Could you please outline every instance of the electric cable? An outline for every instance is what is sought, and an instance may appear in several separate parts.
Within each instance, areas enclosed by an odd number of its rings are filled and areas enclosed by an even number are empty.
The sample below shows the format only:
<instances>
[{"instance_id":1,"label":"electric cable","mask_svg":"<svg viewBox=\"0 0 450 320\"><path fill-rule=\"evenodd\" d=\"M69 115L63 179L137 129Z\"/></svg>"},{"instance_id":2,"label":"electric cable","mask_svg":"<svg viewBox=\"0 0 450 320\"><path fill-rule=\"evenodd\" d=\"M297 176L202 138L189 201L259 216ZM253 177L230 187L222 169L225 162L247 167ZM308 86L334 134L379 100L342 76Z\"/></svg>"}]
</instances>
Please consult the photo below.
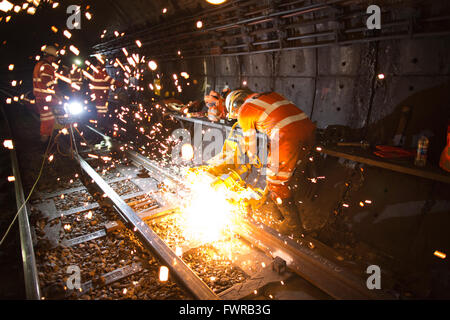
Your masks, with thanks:
<instances>
[{"instance_id":1,"label":"electric cable","mask_svg":"<svg viewBox=\"0 0 450 320\"><path fill-rule=\"evenodd\" d=\"M31 189L26 199L19 209L18 210L8 228L0 241L0 246L3 244L12 227L17 219L18 215L29 200L34 191L34 190L38 183L41 177L45 164L47 157L48 151L50 150L50 146L52 141L52 138L50 138L46 149L38 176Z\"/></svg>"}]
</instances>

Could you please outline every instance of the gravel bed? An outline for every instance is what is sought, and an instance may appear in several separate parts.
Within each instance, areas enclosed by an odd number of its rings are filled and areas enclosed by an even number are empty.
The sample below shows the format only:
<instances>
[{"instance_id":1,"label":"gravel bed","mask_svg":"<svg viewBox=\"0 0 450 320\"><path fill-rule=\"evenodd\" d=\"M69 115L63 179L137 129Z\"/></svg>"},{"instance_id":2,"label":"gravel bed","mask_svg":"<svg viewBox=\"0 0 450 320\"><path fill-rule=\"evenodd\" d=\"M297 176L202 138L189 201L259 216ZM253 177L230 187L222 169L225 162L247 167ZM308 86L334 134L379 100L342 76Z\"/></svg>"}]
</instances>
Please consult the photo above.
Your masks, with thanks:
<instances>
[{"instance_id":1,"label":"gravel bed","mask_svg":"<svg viewBox=\"0 0 450 320\"><path fill-rule=\"evenodd\" d=\"M59 218L61 223L63 227L60 233L60 240L66 240L78 237L83 235L92 233L101 229L103 229L103 225L107 222L115 221L118 217L113 213L106 209L101 209L100 208L66 216Z\"/></svg>"},{"instance_id":2,"label":"gravel bed","mask_svg":"<svg viewBox=\"0 0 450 320\"><path fill-rule=\"evenodd\" d=\"M183 259L191 269L193 269L197 274L214 292L219 293L229 288L238 283L244 282L248 276L239 268L233 265L232 260L219 254L212 244L202 246L192 249L183 254Z\"/></svg>"},{"instance_id":3,"label":"gravel bed","mask_svg":"<svg viewBox=\"0 0 450 320\"><path fill-rule=\"evenodd\" d=\"M177 222L178 215L170 215L157 220L153 220L150 222L150 226L153 230L168 246L174 249L181 244L185 243L187 240L183 235L182 230Z\"/></svg>"},{"instance_id":4,"label":"gravel bed","mask_svg":"<svg viewBox=\"0 0 450 320\"><path fill-rule=\"evenodd\" d=\"M101 177L106 181L114 179L121 177L123 177L122 173L117 170L116 168L112 168L108 167L109 168L102 168L104 169L98 168L96 170Z\"/></svg>"},{"instance_id":5,"label":"gravel bed","mask_svg":"<svg viewBox=\"0 0 450 320\"><path fill-rule=\"evenodd\" d=\"M248 276L239 268L233 265L232 256L225 254L226 250L224 251L220 249L231 245L232 240L225 240L223 241L217 241L191 249L182 254L182 258L195 273L207 284L211 287L214 292L219 293L233 286L234 284L244 282ZM182 231L177 221L178 215L172 215L149 222L151 227L174 251L178 247L183 245L187 240L183 235Z\"/></svg>"},{"instance_id":6,"label":"gravel bed","mask_svg":"<svg viewBox=\"0 0 450 320\"><path fill-rule=\"evenodd\" d=\"M172 281L160 282L158 273L160 265L142 249L142 245L129 230L123 229L110 233L105 237L90 241L71 247L60 246L50 250L45 246L38 246L36 254L39 276L45 299L64 299L62 298L87 300L94 299L187 299L191 298ZM66 273L67 267L75 264L81 271L81 282L84 283L90 280L99 287L84 293L73 292L69 295L65 285L69 275ZM145 269L134 275L105 286L102 275L133 263L140 263Z\"/></svg>"},{"instance_id":7,"label":"gravel bed","mask_svg":"<svg viewBox=\"0 0 450 320\"><path fill-rule=\"evenodd\" d=\"M65 211L73 208L80 207L87 205L93 202L92 196L85 190L79 190L81 191L72 192L68 194L62 194L61 196L55 197L53 199L55 203L56 209L59 211Z\"/></svg>"},{"instance_id":8,"label":"gravel bed","mask_svg":"<svg viewBox=\"0 0 450 320\"><path fill-rule=\"evenodd\" d=\"M121 181L110 184L110 187L117 193L121 196L127 194L139 192L141 190L136 185L131 182L127 180L123 180L125 181Z\"/></svg>"}]
</instances>

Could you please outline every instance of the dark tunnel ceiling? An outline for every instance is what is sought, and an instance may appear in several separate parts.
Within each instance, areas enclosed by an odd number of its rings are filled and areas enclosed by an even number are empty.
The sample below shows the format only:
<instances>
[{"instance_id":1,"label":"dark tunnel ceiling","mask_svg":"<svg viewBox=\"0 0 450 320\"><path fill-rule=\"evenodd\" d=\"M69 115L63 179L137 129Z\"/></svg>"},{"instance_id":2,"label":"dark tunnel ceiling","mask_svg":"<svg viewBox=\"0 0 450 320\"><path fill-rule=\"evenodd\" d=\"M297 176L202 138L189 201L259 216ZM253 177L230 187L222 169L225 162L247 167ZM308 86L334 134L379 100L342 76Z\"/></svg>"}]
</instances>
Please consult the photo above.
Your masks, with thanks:
<instances>
[{"instance_id":1,"label":"dark tunnel ceiling","mask_svg":"<svg viewBox=\"0 0 450 320\"><path fill-rule=\"evenodd\" d=\"M172 18L188 14L192 14L212 5L203 0L135 0L131 1L115 0L100 0L93 2L92 5L97 13L101 15L101 24L105 26L105 29L112 29L120 31L124 31L139 25L149 25L163 22ZM167 13L163 14L163 8L167 8Z\"/></svg>"},{"instance_id":2,"label":"dark tunnel ceiling","mask_svg":"<svg viewBox=\"0 0 450 320\"><path fill-rule=\"evenodd\" d=\"M94 45L107 41L114 38L114 31L125 32L129 35L136 31L157 25L161 26L176 20L183 20L188 17L198 16L207 9L235 6L240 6L253 1L245 0L229 0L220 6L211 5L204 0L135 0L131 1L117 0L96 0L92 1L70 0L57 1L61 5L55 10L43 2L34 16L23 13L14 15L10 23L1 22L0 29L2 45L2 60L1 65L15 63L22 65L27 60L33 60L33 56L37 54L43 44L76 45L84 55L91 53ZM69 40L63 37L61 32L54 33L49 29L53 25L64 31L67 17L66 7L74 4L82 5L83 12L89 6L88 11L93 14L93 18L90 22L83 17L81 30L72 30L73 37ZM402 7L412 4L426 3L426 0L412 0L408 1L390 0L378 0L377 3L391 3ZM348 1L342 0L339 5L346 6L350 3L365 3L369 4L374 1L364 0L356 0ZM273 0L259 0L258 5L262 5L273 2ZM328 3L324 0L320 1L305 1L305 3ZM108 30L104 39L99 38L103 30ZM302 1L286 1L292 3L302 3ZM24 1L10 1L18 4ZM163 8L167 8L167 13L163 13ZM7 16L2 11L0 16ZM280 0L280 3L286 3L285 0Z\"/></svg>"},{"instance_id":3,"label":"dark tunnel ceiling","mask_svg":"<svg viewBox=\"0 0 450 320\"><path fill-rule=\"evenodd\" d=\"M92 46L103 41L100 37L103 30L107 30L106 38L112 37L115 30L122 32L161 23L198 12L205 8L214 7L203 0L135 0L131 1L117 0L96 0L92 1L70 0L56 1L60 5L54 10L48 3L42 1L35 14L31 15L21 12L17 15L13 11L6 13L0 11L0 17L4 18L9 15L13 16L8 24L3 19L0 23L0 30L2 66L6 64L15 63L24 67L31 67L35 55L39 53L41 46L45 44L69 45L74 44L85 54L91 52ZM72 38L68 41L60 31L56 34L51 31L51 26L55 26L61 31L67 29L66 24L67 17L66 8L71 5L81 5L82 13L81 30L71 30ZM83 16L87 10L94 16L90 22ZM22 5L23 1L8 0L12 3ZM163 8L167 8L167 13L163 13Z\"/></svg>"}]
</instances>

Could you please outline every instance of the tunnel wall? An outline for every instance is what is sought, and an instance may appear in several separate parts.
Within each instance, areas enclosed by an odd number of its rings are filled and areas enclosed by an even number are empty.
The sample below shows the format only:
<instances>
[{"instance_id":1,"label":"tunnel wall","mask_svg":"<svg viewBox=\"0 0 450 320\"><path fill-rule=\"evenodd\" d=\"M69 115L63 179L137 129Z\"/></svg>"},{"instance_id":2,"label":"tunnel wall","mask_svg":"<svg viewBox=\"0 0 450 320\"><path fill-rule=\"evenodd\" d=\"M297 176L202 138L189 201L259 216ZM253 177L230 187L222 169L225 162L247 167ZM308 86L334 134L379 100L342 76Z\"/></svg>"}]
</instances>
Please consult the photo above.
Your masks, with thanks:
<instances>
[{"instance_id":1,"label":"tunnel wall","mask_svg":"<svg viewBox=\"0 0 450 320\"><path fill-rule=\"evenodd\" d=\"M351 134L344 138L348 141L357 141L364 138L375 144L389 144L399 123L401 106L409 106L411 111L406 130L406 147L414 148L421 134L426 134L430 139L430 161L436 166L439 156L445 145L447 123L450 109L450 41L449 37L428 39L391 41L264 54L228 57L215 57L187 60L173 67L189 70L193 78L199 79L200 85L192 94L201 96L210 90L220 91L227 86L233 89L241 86L245 80L249 88L256 92L277 91L292 101L315 121L319 128L341 126L350 130ZM406 268L412 270L443 267L433 254L434 250L450 251L446 231L450 226L449 185L442 183L364 165L364 174L361 181L359 164L334 157L326 157L319 172L327 178L316 186L313 193L317 198L305 198L304 192L297 193L296 198L302 203L299 207L303 221L308 229L320 229L335 218L355 234L359 242L353 246L358 250L366 243L380 250L389 262L380 262L382 266L396 269L398 260ZM322 229L322 237L331 239L331 243L340 237L326 229ZM416 283L427 286L441 280L430 276ZM350 204L349 208L340 212L337 217L332 213L344 203ZM359 203L367 199L373 200L373 205L360 207ZM346 192L344 186L356 178L350 187ZM385 80L377 79L378 74L385 74Z\"/></svg>"},{"instance_id":2,"label":"tunnel wall","mask_svg":"<svg viewBox=\"0 0 450 320\"><path fill-rule=\"evenodd\" d=\"M276 91L292 101L315 121L320 129L332 125L340 125L358 129L376 123L392 114L412 96L423 91L448 84L450 73L450 37L431 39L391 41L385 42L289 51L278 53L223 57L212 57L183 61L183 68L188 69L194 76L206 82L206 87L201 87L204 91L213 90L219 91L227 86L233 89L242 86L245 80L250 89L257 92ZM438 115L443 105L428 106L433 107ZM385 80L377 80L377 74L384 74ZM448 111L439 114L445 118Z\"/></svg>"}]
</instances>

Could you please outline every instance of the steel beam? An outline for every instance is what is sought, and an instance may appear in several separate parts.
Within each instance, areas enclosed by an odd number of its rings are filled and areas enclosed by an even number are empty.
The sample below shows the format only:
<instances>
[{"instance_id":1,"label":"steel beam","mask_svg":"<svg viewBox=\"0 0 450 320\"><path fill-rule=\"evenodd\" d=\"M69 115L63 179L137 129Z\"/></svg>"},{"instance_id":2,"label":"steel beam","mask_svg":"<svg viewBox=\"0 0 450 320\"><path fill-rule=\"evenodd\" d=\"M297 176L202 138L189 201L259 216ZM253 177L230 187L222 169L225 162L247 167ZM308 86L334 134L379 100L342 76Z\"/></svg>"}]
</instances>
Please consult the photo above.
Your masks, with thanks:
<instances>
[{"instance_id":1,"label":"steel beam","mask_svg":"<svg viewBox=\"0 0 450 320\"><path fill-rule=\"evenodd\" d=\"M184 263L134 211L101 177L80 155L76 155L76 159L79 163L83 171L89 176L108 198L112 202L113 206L120 216L134 228L134 230L143 242L143 245L148 249L169 268L178 281L192 293L196 299L207 300L215 300L219 299L217 295Z\"/></svg>"},{"instance_id":2,"label":"steel beam","mask_svg":"<svg viewBox=\"0 0 450 320\"><path fill-rule=\"evenodd\" d=\"M35 257L30 225L28 217L30 216L24 195L20 172L17 158L16 149L11 149L11 158L13 174L15 178L14 185L18 214L20 238L21 252L23 265L26 299L31 300L41 300L41 294ZM7 128L7 132L11 135L11 131L6 114L3 108L1 108L4 116Z\"/></svg>"}]
</instances>

